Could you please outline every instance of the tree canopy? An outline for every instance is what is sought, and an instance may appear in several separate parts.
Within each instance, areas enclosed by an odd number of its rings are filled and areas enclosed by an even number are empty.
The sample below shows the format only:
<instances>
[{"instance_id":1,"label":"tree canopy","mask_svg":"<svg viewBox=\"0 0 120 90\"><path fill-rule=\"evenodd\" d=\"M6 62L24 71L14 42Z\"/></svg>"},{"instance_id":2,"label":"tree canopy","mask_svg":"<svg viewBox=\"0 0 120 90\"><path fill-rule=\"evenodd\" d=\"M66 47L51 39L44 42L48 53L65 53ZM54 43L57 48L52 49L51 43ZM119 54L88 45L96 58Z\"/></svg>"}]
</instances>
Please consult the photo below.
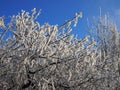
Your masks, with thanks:
<instances>
[{"instance_id":1,"label":"tree canopy","mask_svg":"<svg viewBox=\"0 0 120 90\"><path fill-rule=\"evenodd\" d=\"M98 18L96 23L94 24L94 28L89 28L92 32L88 35L81 39L76 38L71 32L73 26L76 26L78 19L82 17L82 12L78 13L71 19L67 21L61 25L50 25L48 22L42 25L36 20L40 13L41 12L37 12L35 8L30 13L23 10L17 15L13 15L10 21L6 24L3 17L0 18L0 89L3 90L119 90L120 88L120 34L115 24L109 22L108 16ZM7 32L12 33L12 37L4 38Z\"/></svg>"}]
</instances>

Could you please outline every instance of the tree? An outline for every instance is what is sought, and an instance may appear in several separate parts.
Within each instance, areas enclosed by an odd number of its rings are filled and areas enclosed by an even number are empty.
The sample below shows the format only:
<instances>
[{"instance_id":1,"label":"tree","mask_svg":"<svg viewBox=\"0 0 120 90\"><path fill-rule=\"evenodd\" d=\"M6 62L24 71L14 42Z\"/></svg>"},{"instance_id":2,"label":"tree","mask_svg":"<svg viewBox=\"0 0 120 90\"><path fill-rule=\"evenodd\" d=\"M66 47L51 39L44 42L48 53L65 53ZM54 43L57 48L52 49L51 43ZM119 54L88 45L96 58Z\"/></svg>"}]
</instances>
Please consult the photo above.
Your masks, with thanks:
<instances>
[{"instance_id":1,"label":"tree","mask_svg":"<svg viewBox=\"0 0 120 90\"><path fill-rule=\"evenodd\" d=\"M40 12L36 13L36 9L33 9L31 14L22 10L22 12L17 15L12 17L10 22L6 25L4 24L4 20L2 17L0 20L1 33L0 44L0 89L7 90L81 90L114 90L118 88L120 83L118 69L116 65L120 60L115 61L115 64L109 64L114 61L110 58L111 54L109 55L104 55L104 61L102 56L101 58L101 53L99 48L100 44L97 44L96 38L91 40L89 36L87 36L83 39L79 39L75 38L75 36L70 33L72 29L72 25L76 26L78 18L83 14L79 13L74 16L76 17L74 17L61 25L51 25L47 23L43 24L45 25L40 25L36 20ZM13 33L12 34L12 36L5 39L4 37L7 32ZM115 70L111 69L112 67L116 67ZM119 57L116 57L116 59L120 59ZM119 49L119 47L115 46L115 47Z\"/></svg>"},{"instance_id":2,"label":"tree","mask_svg":"<svg viewBox=\"0 0 120 90\"><path fill-rule=\"evenodd\" d=\"M101 76L100 77L104 80L101 80L102 84L98 83L98 85L101 85L101 89L108 90L119 90L120 86L119 85L120 83L119 81L120 77L119 79L120 72L119 74L120 70L120 34L118 29L117 28L116 24L111 21L108 15L105 15L102 19L101 15L95 22L92 28L91 29L90 34L91 32L91 38L92 36L95 40L96 41L99 54L100 59L97 62L99 66L98 70L99 69L102 69L99 72ZM106 87L102 87L105 85L106 85ZM107 86L108 84L108 88Z\"/></svg>"}]
</instances>

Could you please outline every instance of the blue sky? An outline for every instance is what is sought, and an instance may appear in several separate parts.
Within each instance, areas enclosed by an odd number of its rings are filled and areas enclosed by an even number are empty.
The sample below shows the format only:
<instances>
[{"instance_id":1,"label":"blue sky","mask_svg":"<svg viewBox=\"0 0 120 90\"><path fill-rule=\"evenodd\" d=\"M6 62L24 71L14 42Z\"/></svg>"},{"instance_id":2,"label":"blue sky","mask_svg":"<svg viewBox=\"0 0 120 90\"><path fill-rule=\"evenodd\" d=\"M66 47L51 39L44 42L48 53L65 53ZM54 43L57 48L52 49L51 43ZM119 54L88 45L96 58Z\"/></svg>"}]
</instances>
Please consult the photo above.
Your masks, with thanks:
<instances>
[{"instance_id":1,"label":"blue sky","mask_svg":"<svg viewBox=\"0 0 120 90\"><path fill-rule=\"evenodd\" d=\"M60 25L65 22L64 21L69 19L73 17L74 16L76 12L82 12L83 14L83 18L78 20L80 21L79 22L76 28L73 28L73 32L74 34L78 34L79 37L83 37L86 33L87 27L87 17L91 22L93 17L98 17L99 15L99 9L101 6L103 16L104 14L109 12L110 16L116 21L119 26L120 24L119 18L120 20L120 0L0 0L0 16L5 16L5 20L6 19L14 14L16 14L21 11L21 9L28 11L29 11L34 8L38 9L36 10L42 9L42 13L39 17L38 19L41 25L42 24L46 22L47 22L51 24L56 24Z\"/></svg>"}]
</instances>

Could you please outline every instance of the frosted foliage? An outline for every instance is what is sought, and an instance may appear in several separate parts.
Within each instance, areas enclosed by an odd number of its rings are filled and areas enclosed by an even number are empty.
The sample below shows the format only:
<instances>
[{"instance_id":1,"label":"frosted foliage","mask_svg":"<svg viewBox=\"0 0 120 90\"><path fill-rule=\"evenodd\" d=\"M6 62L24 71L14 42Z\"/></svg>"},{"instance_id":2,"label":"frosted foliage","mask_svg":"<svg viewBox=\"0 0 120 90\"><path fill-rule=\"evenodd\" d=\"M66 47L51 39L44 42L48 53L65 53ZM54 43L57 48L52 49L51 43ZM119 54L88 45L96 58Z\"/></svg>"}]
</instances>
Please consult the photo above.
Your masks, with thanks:
<instances>
[{"instance_id":1,"label":"frosted foliage","mask_svg":"<svg viewBox=\"0 0 120 90\"><path fill-rule=\"evenodd\" d=\"M2 17L0 17L0 28L3 28L4 26L4 18Z\"/></svg>"},{"instance_id":2,"label":"frosted foliage","mask_svg":"<svg viewBox=\"0 0 120 90\"><path fill-rule=\"evenodd\" d=\"M78 13L71 19L61 25L51 25L48 23L41 25L38 23L37 18L40 13L39 11L38 14L35 8L29 13L23 10L17 15L13 15L10 22L6 25L4 25L4 19L0 17L0 26L2 31L0 35L0 90L119 90L120 80L119 76L120 72L120 52L119 54L120 48L120 35L116 27L111 25L106 26L109 27L111 36L110 38L107 38L107 32L105 40L108 46L110 46L109 48L105 48L105 43L98 42L95 38L88 35L82 39L77 39L73 34L72 36L71 31L75 23L75 27L79 17L82 18L82 13ZM6 32L11 32L14 36L4 39ZM100 23L96 23L100 26ZM100 31L100 27L97 27L98 28ZM104 51L107 49L107 52ZM102 33L98 34L98 36ZM105 39L100 39L103 40Z\"/></svg>"}]
</instances>

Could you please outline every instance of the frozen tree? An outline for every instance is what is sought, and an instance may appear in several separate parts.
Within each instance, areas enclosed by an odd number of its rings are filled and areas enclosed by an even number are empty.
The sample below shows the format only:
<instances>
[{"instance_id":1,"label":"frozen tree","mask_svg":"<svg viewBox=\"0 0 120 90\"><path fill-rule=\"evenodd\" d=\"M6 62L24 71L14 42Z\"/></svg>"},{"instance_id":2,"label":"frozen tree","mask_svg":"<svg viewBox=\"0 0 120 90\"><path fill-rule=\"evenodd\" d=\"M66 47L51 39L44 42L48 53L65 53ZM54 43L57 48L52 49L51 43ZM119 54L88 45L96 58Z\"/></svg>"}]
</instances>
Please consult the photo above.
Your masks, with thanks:
<instances>
[{"instance_id":1,"label":"frozen tree","mask_svg":"<svg viewBox=\"0 0 120 90\"><path fill-rule=\"evenodd\" d=\"M97 62L96 64L97 68L95 69L100 69L98 70L97 70L97 74L98 72L99 71L99 74L101 78L101 80L99 80L95 83L98 84L100 89L97 90L119 90L120 88L120 81L119 83L120 79L119 77L120 75L120 35L119 30L118 30L116 25L109 17L109 15L106 15L103 17L100 16L95 22L93 26L90 31L91 37L94 37L95 41L96 40L99 57L99 60L95 61Z\"/></svg>"},{"instance_id":2,"label":"frozen tree","mask_svg":"<svg viewBox=\"0 0 120 90\"><path fill-rule=\"evenodd\" d=\"M109 38L106 37L106 42L111 44L110 49L103 57L103 52L105 52L105 43L99 43L95 39L88 36L84 37L86 38L80 39L76 38L72 33L71 35L72 25L76 26L79 17L82 17L82 13L78 13L71 19L67 21L61 25L51 25L48 23L41 25L37 20L38 15L39 17L40 12L37 13L35 8L29 13L23 10L17 15L13 15L9 23L5 25L3 16L0 19L0 75L0 89L3 90L118 90L120 86L119 74L120 72L119 57L113 52L120 49L119 45L120 45L118 41L120 40L119 33L115 27L111 25L108 25L110 30L115 32L110 34L114 36L112 36L109 42ZM12 33L12 36L5 39L5 34L8 32Z\"/></svg>"}]
</instances>

